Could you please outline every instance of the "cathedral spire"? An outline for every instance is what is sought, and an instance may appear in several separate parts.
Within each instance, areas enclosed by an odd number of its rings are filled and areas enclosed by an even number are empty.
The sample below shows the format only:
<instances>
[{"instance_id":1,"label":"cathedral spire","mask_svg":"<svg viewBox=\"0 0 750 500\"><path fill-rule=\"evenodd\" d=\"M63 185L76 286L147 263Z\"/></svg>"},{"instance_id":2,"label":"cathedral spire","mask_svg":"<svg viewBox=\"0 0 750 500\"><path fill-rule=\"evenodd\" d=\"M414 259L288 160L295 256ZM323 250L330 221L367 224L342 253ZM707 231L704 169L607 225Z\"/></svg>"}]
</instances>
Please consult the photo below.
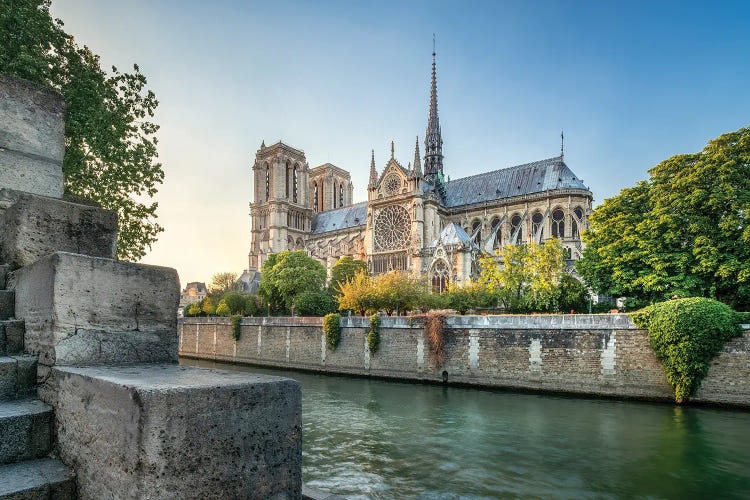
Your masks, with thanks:
<instances>
[{"instance_id":1,"label":"cathedral spire","mask_svg":"<svg viewBox=\"0 0 750 500\"><path fill-rule=\"evenodd\" d=\"M418 135L416 140L414 160L412 174L414 178L422 177L421 162Z\"/></svg>"},{"instance_id":2,"label":"cathedral spire","mask_svg":"<svg viewBox=\"0 0 750 500\"><path fill-rule=\"evenodd\" d=\"M377 171L375 165L374 152L374 148L372 151L370 169L369 184L369 188L373 188L377 185L378 176Z\"/></svg>"},{"instance_id":3,"label":"cathedral spire","mask_svg":"<svg viewBox=\"0 0 750 500\"><path fill-rule=\"evenodd\" d=\"M442 183L443 171L442 139L438 113L436 71L436 54L433 41L431 90L428 123L426 128L425 145L425 179L439 189Z\"/></svg>"}]
</instances>

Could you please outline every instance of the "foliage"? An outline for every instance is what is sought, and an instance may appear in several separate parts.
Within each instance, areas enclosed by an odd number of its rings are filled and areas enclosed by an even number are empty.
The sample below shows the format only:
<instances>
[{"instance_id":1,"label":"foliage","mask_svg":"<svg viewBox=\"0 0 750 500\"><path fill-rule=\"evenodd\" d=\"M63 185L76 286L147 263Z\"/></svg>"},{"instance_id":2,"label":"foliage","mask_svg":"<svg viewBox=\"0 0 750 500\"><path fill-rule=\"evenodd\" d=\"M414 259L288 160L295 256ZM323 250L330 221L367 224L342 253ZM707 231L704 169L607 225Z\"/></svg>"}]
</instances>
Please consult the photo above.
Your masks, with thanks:
<instances>
[{"instance_id":1,"label":"foliage","mask_svg":"<svg viewBox=\"0 0 750 500\"><path fill-rule=\"evenodd\" d=\"M373 280L374 296L374 306L375 310L384 310L389 317L393 312L400 313L405 313L414 309L417 305L418 300L426 291L426 283L424 280L415 278L406 272L396 271L392 271L387 273L376 276Z\"/></svg>"},{"instance_id":2,"label":"foliage","mask_svg":"<svg viewBox=\"0 0 750 500\"><path fill-rule=\"evenodd\" d=\"M431 310L441 310L449 307L449 294L445 293L443 294L433 293L426 290L419 295L416 301L415 309L419 310L420 312L425 313Z\"/></svg>"},{"instance_id":3,"label":"foliage","mask_svg":"<svg viewBox=\"0 0 750 500\"><path fill-rule=\"evenodd\" d=\"M234 315L237 314L245 314L249 300L253 299L252 295L240 293L240 292L231 291L223 294L220 301L226 304L230 314Z\"/></svg>"},{"instance_id":4,"label":"foliage","mask_svg":"<svg viewBox=\"0 0 750 500\"><path fill-rule=\"evenodd\" d=\"M302 316L324 316L337 310L338 304L336 300L328 291L323 290L321 291L307 291L297 295L294 300L295 310L295 314Z\"/></svg>"},{"instance_id":5,"label":"foliage","mask_svg":"<svg viewBox=\"0 0 750 500\"><path fill-rule=\"evenodd\" d=\"M341 336L340 315L336 313L331 313L324 316L322 324L326 339L326 344L330 349L335 350L339 344Z\"/></svg>"},{"instance_id":6,"label":"foliage","mask_svg":"<svg viewBox=\"0 0 750 500\"><path fill-rule=\"evenodd\" d=\"M230 322L232 330L232 335L234 340L237 341L240 339L241 331L241 325L242 315L232 315L230 318Z\"/></svg>"},{"instance_id":7,"label":"foliage","mask_svg":"<svg viewBox=\"0 0 750 500\"><path fill-rule=\"evenodd\" d=\"M220 300L215 309L215 314L218 316L230 316L231 312L230 308L226 302L224 299Z\"/></svg>"},{"instance_id":8,"label":"foliage","mask_svg":"<svg viewBox=\"0 0 750 500\"><path fill-rule=\"evenodd\" d=\"M207 297L201 301L201 309L204 315L208 316L212 316L216 314L216 303L209 297Z\"/></svg>"},{"instance_id":9,"label":"foliage","mask_svg":"<svg viewBox=\"0 0 750 500\"><path fill-rule=\"evenodd\" d=\"M559 285L559 311L565 313L572 311L583 312L588 310L589 294L582 282L565 272L560 278Z\"/></svg>"},{"instance_id":10,"label":"foliage","mask_svg":"<svg viewBox=\"0 0 750 500\"><path fill-rule=\"evenodd\" d=\"M239 275L237 273L229 272L221 272L213 275L211 279L211 283L209 285L209 291L211 295L216 296L222 295L237 289L237 280Z\"/></svg>"},{"instance_id":11,"label":"foliage","mask_svg":"<svg viewBox=\"0 0 750 500\"><path fill-rule=\"evenodd\" d=\"M668 381L674 388L676 401L681 402L693 394L707 373L712 359L721 352L726 341L740 333L737 314L728 306L712 299L693 297L657 303L630 315L637 326L648 330L649 339L658 359L663 363Z\"/></svg>"},{"instance_id":12,"label":"foliage","mask_svg":"<svg viewBox=\"0 0 750 500\"><path fill-rule=\"evenodd\" d=\"M470 310L480 306L480 295L484 289L475 283L469 283L463 286L459 286L454 284L449 285L448 290L445 295L447 300L447 304L449 308L456 310L459 314L464 315Z\"/></svg>"},{"instance_id":13,"label":"foliage","mask_svg":"<svg viewBox=\"0 0 750 500\"><path fill-rule=\"evenodd\" d=\"M380 317L376 313L370 317L370 326L368 334L367 339L368 346L370 353L374 353L378 351L380 343L380 337L379 332L381 321Z\"/></svg>"},{"instance_id":14,"label":"foliage","mask_svg":"<svg viewBox=\"0 0 750 500\"><path fill-rule=\"evenodd\" d=\"M560 281L564 273L564 254L561 242L557 239L551 239L542 244L532 242L521 245L506 245L497 251L503 265L499 265L491 256L480 257L480 274L478 283L490 297L496 297L506 310L514 313L532 311L557 311L560 295Z\"/></svg>"},{"instance_id":15,"label":"foliage","mask_svg":"<svg viewBox=\"0 0 750 500\"><path fill-rule=\"evenodd\" d=\"M740 324L750 324L750 312L737 312L736 314L737 318L737 322Z\"/></svg>"},{"instance_id":16,"label":"foliage","mask_svg":"<svg viewBox=\"0 0 750 500\"><path fill-rule=\"evenodd\" d=\"M340 290L338 298L339 304L339 310L352 310L360 316L364 316L368 310L372 310L375 304L375 291L371 277L364 272L360 272L350 279L340 285Z\"/></svg>"},{"instance_id":17,"label":"foliage","mask_svg":"<svg viewBox=\"0 0 750 500\"><path fill-rule=\"evenodd\" d=\"M743 128L711 140L700 153L678 155L665 160L649 171L650 178L604 202L591 214L589 229L583 234L586 245L583 258L576 266L593 290L615 296L635 297L646 303L678 297L699 296L715 298L738 309L750 308L750 128Z\"/></svg>"},{"instance_id":18,"label":"foliage","mask_svg":"<svg viewBox=\"0 0 750 500\"><path fill-rule=\"evenodd\" d=\"M78 46L73 37L64 32L62 21L52 19L49 10L50 0L0 0L0 73L26 79L56 89L66 100L65 151L63 167L66 193L95 201L104 208L118 212L117 256L121 259L134 261L142 257L163 229L156 222L157 203L150 202L164 178L161 164L155 161L158 155L156 133L159 127L151 121L158 102L153 92L146 89L146 78L135 64L132 73L122 73L114 66L109 73L102 68L99 57L87 47Z\"/></svg>"},{"instance_id":19,"label":"foliage","mask_svg":"<svg viewBox=\"0 0 750 500\"><path fill-rule=\"evenodd\" d=\"M331 279L329 284L329 288L334 294L338 294L341 292L340 287L342 284L348 282L358 274L363 273L368 274L367 264L363 261L355 259L350 256L342 256L331 269Z\"/></svg>"},{"instance_id":20,"label":"foliage","mask_svg":"<svg viewBox=\"0 0 750 500\"><path fill-rule=\"evenodd\" d=\"M326 279L326 270L320 262L308 256L305 251L284 251L277 254L271 254L262 267L261 280L259 287L259 293L270 305L273 312L281 312L290 310L296 296L305 292L316 292L322 290Z\"/></svg>"},{"instance_id":21,"label":"foliage","mask_svg":"<svg viewBox=\"0 0 750 500\"><path fill-rule=\"evenodd\" d=\"M194 317L202 315L203 313L200 301L193 303L186 307L184 311L184 315L188 317Z\"/></svg>"}]
</instances>

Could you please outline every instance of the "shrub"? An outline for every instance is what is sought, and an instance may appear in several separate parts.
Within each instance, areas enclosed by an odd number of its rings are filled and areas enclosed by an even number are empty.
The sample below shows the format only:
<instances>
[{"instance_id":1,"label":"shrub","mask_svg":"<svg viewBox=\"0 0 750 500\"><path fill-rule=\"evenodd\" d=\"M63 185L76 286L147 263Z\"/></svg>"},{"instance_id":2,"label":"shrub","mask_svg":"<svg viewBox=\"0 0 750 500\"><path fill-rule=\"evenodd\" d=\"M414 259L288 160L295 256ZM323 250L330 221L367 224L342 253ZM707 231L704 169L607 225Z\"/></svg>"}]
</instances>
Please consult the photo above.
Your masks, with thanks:
<instances>
[{"instance_id":1,"label":"shrub","mask_svg":"<svg viewBox=\"0 0 750 500\"><path fill-rule=\"evenodd\" d=\"M296 296L294 300L295 312L302 316L323 316L336 311L338 307L338 303L334 297L327 291L306 291Z\"/></svg>"},{"instance_id":2,"label":"shrub","mask_svg":"<svg viewBox=\"0 0 750 500\"><path fill-rule=\"evenodd\" d=\"M202 312L207 316L212 316L216 314L216 306L212 299L208 297L202 300L201 308Z\"/></svg>"},{"instance_id":3,"label":"shrub","mask_svg":"<svg viewBox=\"0 0 750 500\"><path fill-rule=\"evenodd\" d=\"M226 302L222 299L223 300L220 300L215 310L215 314L219 316L230 316L232 312L230 308Z\"/></svg>"},{"instance_id":4,"label":"shrub","mask_svg":"<svg viewBox=\"0 0 750 500\"><path fill-rule=\"evenodd\" d=\"M736 314L737 320L739 324L750 324L750 312L737 312Z\"/></svg>"},{"instance_id":5,"label":"shrub","mask_svg":"<svg viewBox=\"0 0 750 500\"><path fill-rule=\"evenodd\" d=\"M561 277L558 287L560 292L559 303L559 310L564 313L570 312L572 310L579 312L588 311L589 294L584 285L580 281L569 274L565 273Z\"/></svg>"},{"instance_id":6,"label":"shrub","mask_svg":"<svg viewBox=\"0 0 750 500\"><path fill-rule=\"evenodd\" d=\"M230 314L235 315L244 313L249 295L234 291L225 292L219 303L224 302L227 306ZM218 311L218 305L217 308L217 315Z\"/></svg>"},{"instance_id":7,"label":"shrub","mask_svg":"<svg viewBox=\"0 0 750 500\"><path fill-rule=\"evenodd\" d=\"M326 338L326 342L329 348L335 350L339 344L341 335L340 319L340 315L336 313L331 313L324 316L323 321L323 328Z\"/></svg>"},{"instance_id":8,"label":"shrub","mask_svg":"<svg viewBox=\"0 0 750 500\"><path fill-rule=\"evenodd\" d=\"M370 318L370 327L367 338L368 346L371 353L374 353L378 351L380 342L379 330L381 322L380 316L376 315L372 315Z\"/></svg>"},{"instance_id":9,"label":"shrub","mask_svg":"<svg viewBox=\"0 0 750 500\"><path fill-rule=\"evenodd\" d=\"M195 302L187 306L184 310L184 316L191 317L196 317L202 315L202 310L200 302Z\"/></svg>"},{"instance_id":10,"label":"shrub","mask_svg":"<svg viewBox=\"0 0 750 500\"><path fill-rule=\"evenodd\" d=\"M712 359L721 352L726 341L740 333L737 314L728 306L712 299L694 297L672 300L655 304L630 315L635 324L647 330L650 342L658 359L664 364L667 379L674 389L675 399L679 404L694 393L707 373Z\"/></svg>"},{"instance_id":11,"label":"shrub","mask_svg":"<svg viewBox=\"0 0 750 500\"><path fill-rule=\"evenodd\" d=\"M257 295L247 294L245 297L245 303L243 313L244 316L257 316L265 314L265 308L260 299Z\"/></svg>"},{"instance_id":12,"label":"shrub","mask_svg":"<svg viewBox=\"0 0 750 500\"><path fill-rule=\"evenodd\" d=\"M240 339L241 331L241 325L242 315L232 315L230 319L232 330L232 335L234 340L237 341Z\"/></svg>"}]
</instances>

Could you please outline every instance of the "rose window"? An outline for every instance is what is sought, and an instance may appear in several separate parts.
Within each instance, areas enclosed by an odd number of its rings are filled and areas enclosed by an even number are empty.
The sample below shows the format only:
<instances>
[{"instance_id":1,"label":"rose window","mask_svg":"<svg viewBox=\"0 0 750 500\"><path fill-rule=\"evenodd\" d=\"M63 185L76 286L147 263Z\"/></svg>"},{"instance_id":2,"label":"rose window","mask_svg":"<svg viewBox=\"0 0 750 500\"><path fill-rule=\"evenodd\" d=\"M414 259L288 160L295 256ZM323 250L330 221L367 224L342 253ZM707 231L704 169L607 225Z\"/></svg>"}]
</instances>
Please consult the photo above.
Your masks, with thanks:
<instances>
[{"instance_id":1,"label":"rose window","mask_svg":"<svg viewBox=\"0 0 750 500\"><path fill-rule=\"evenodd\" d=\"M396 205L393 205L383 208L376 217L374 234L375 238L374 244L376 251L392 250L406 247L409 239L410 231L410 218L407 210L400 206Z\"/></svg>"},{"instance_id":2,"label":"rose window","mask_svg":"<svg viewBox=\"0 0 750 500\"><path fill-rule=\"evenodd\" d=\"M385 190L386 194L390 195L397 194L401 187L401 179L396 175L392 175L387 178L385 182Z\"/></svg>"}]
</instances>

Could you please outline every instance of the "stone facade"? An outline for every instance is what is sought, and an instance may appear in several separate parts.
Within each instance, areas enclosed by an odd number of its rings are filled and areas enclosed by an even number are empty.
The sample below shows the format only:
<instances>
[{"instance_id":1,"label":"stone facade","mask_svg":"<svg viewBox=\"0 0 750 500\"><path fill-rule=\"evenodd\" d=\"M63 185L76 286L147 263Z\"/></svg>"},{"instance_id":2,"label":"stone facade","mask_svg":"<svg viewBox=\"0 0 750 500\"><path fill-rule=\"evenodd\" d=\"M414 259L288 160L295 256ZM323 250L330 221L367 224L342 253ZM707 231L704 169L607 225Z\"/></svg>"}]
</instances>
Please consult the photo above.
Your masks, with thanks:
<instances>
[{"instance_id":1,"label":"stone facade","mask_svg":"<svg viewBox=\"0 0 750 500\"><path fill-rule=\"evenodd\" d=\"M244 363L256 365L419 381L442 382L489 387L638 399L673 401L673 392L666 379L662 365L655 357L646 332L637 328L627 315L479 316L449 316L442 364L438 365L421 326L411 324L407 317L383 317L381 326L379 351L370 354L366 340L370 320L360 317L342 318L342 341L335 351L326 348L321 319L295 317L243 318L239 341L234 341L227 318L187 318L180 321L180 355L193 358ZM696 402L750 407L750 330L745 329L743 335L728 342L723 352L714 361L708 374L692 401Z\"/></svg>"},{"instance_id":2,"label":"stone facade","mask_svg":"<svg viewBox=\"0 0 750 500\"><path fill-rule=\"evenodd\" d=\"M560 156L453 180L444 176L441 132L437 108L437 83L434 56L429 115L422 156L418 139L412 160L406 166L398 160L392 142L389 160L378 170L372 151L366 202L354 204L349 172L329 163L310 169L303 151L280 142L267 147L264 141L257 151L253 166L254 200L249 206L252 219L249 271L258 271L269 254L287 250L305 250L330 270L340 256L351 256L366 261L372 273L377 274L396 269L431 278L434 289L440 291L450 282L461 283L477 275L477 258L483 252L492 253L503 245L560 238L570 264L582 255L581 233L587 226L587 217L592 207L592 193L566 165L562 151Z\"/></svg>"}]
</instances>

